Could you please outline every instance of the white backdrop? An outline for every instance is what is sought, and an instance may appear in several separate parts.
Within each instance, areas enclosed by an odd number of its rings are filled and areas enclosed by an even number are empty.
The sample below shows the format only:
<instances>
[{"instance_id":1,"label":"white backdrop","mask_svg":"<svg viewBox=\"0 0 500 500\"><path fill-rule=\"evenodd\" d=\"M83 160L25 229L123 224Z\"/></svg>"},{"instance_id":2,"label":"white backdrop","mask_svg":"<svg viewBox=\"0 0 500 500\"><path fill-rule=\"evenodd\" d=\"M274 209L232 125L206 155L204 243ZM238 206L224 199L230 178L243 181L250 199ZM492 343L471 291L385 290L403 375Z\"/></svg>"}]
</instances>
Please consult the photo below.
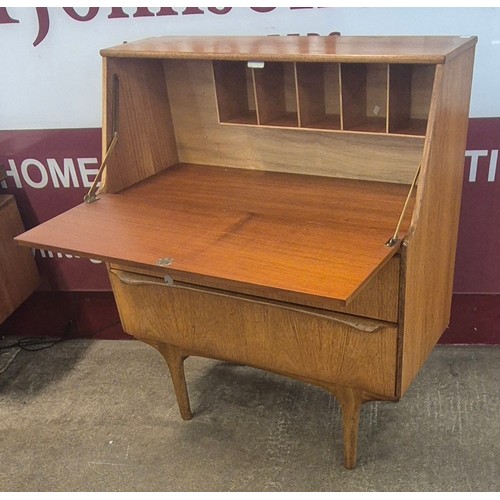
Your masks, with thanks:
<instances>
[{"instance_id":1,"label":"white backdrop","mask_svg":"<svg viewBox=\"0 0 500 500\"><path fill-rule=\"evenodd\" d=\"M37 45L32 45L40 31L36 8L7 8L8 15L19 23L0 23L0 51L2 74L0 81L0 130L101 127L101 66L100 49L140 38L164 35L243 35L298 34L317 33L323 35L336 31L346 35L476 35L480 38L477 46L470 117L500 117L500 8L318 8L294 9L282 7L263 13L244 7L233 8L226 14L212 12L203 6L198 14L187 13L183 7L176 9L178 15L139 17L133 18L136 8L126 7L122 11L130 17L109 18L111 7L101 7L94 18L84 21L75 20L60 7L48 8L49 28L47 34ZM90 10L86 8L74 8L74 16L86 16ZM150 11L156 14L159 8L151 7Z\"/></svg>"}]
</instances>

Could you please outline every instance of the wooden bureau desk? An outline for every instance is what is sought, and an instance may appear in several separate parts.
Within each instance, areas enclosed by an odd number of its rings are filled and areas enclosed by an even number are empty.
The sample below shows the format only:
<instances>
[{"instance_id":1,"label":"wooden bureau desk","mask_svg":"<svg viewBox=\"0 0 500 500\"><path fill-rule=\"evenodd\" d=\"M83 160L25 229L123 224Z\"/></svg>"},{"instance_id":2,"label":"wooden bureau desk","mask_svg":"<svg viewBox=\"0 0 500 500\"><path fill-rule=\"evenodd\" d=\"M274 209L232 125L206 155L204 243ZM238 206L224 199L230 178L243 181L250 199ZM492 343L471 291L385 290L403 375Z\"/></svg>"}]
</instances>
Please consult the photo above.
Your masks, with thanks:
<instances>
[{"instance_id":1,"label":"wooden bureau desk","mask_svg":"<svg viewBox=\"0 0 500 500\"><path fill-rule=\"evenodd\" d=\"M192 418L182 364L186 356L195 355L247 364L321 386L339 398L343 413L345 466L355 467L359 410L364 401L400 399L448 324L449 318L475 37L164 37L145 40L103 50L105 103L103 133L105 165L100 193L91 190L86 202L16 238L22 244L106 260L124 330L160 350L168 364L183 419Z\"/></svg>"}]
</instances>

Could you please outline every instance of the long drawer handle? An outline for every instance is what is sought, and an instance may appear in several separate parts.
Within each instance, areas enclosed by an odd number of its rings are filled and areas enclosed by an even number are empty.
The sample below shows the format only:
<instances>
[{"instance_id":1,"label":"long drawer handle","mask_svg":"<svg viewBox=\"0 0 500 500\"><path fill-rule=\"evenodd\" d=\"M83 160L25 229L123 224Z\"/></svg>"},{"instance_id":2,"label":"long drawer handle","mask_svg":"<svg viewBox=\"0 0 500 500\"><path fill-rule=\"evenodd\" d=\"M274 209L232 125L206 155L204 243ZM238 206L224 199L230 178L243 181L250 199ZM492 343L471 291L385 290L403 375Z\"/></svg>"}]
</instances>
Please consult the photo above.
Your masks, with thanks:
<instances>
[{"instance_id":1,"label":"long drawer handle","mask_svg":"<svg viewBox=\"0 0 500 500\"><path fill-rule=\"evenodd\" d=\"M386 328L394 325L392 323L364 318L360 318L342 313L332 312L312 307L299 305L268 299L262 299L254 297L250 297L242 294L224 291L206 287L184 283L174 282L171 276L166 275L164 280L157 278L150 277L115 269L110 269L109 272L115 275L123 284L135 286L143 286L150 285L192 291L236 299L254 303L307 314L317 317L330 320L364 332L372 333L382 328Z\"/></svg>"}]
</instances>

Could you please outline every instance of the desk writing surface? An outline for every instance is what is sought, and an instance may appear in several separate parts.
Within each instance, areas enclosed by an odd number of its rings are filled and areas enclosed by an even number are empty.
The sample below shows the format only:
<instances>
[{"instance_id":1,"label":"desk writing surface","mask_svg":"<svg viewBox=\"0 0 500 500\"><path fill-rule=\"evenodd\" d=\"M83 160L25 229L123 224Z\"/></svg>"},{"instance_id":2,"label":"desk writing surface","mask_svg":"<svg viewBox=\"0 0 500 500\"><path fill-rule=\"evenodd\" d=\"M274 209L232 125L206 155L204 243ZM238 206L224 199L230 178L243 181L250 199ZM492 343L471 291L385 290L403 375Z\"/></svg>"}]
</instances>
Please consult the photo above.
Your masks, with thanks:
<instances>
[{"instance_id":1,"label":"desk writing surface","mask_svg":"<svg viewBox=\"0 0 500 500\"><path fill-rule=\"evenodd\" d=\"M67 252L122 264L133 264L158 270L157 261L163 258L174 259L164 273L203 276L227 282L248 283L249 289L267 287L303 294L319 296L343 303L348 302L380 267L397 251L399 245L390 248L383 245L393 233L408 190L406 185L189 164L178 164L117 194L104 194L94 203L80 205L17 238L22 244ZM407 216L401 235L406 231L410 220Z\"/></svg>"}]
</instances>

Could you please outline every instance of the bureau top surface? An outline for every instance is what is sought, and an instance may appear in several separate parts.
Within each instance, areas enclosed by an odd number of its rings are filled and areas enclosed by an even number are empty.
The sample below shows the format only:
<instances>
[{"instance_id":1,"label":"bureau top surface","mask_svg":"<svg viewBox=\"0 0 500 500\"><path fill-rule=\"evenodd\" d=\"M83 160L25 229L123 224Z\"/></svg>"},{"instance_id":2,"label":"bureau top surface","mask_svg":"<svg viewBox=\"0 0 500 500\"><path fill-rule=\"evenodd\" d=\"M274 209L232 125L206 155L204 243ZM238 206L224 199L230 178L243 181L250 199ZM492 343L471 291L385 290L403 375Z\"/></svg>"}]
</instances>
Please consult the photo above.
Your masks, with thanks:
<instances>
[{"instance_id":1,"label":"bureau top surface","mask_svg":"<svg viewBox=\"0 0 500 500\"><path fill-rule=\"evenodd\" d=\"M442 63L477 43L477 37L445 36L396 36L384 37L368 36L364 37L338 36L248 36L239 37L219 36L165 36L145 39L102 50L101 55L108 57L168 58L189 59L244 60L334 62L362 62L429 63Z\"/></svg>"},{"instance_id":2,"label":"bureau top surface","mask_svg":"<svg viewBox=\"0 0 500 500\"><path fill-rule=\"evenodd\" d=\"M231 283L245 284L249 293L258 295L261 287L299 294L318 296L345 304L397 250L399 245L389 248L385 244L394 230L408 189L406 185L187 164L178 164L117 194L101 195L99 200L90 204L82 204L16 238L25 245L67 252L121 264L131 264L158 272L160 259L172 259L171 264L163 270L178 280L204 283L203 278L210 279L210 285L231 289ZM402 232L409 226L406 219Z\"/></svg>"}]
</instances>

